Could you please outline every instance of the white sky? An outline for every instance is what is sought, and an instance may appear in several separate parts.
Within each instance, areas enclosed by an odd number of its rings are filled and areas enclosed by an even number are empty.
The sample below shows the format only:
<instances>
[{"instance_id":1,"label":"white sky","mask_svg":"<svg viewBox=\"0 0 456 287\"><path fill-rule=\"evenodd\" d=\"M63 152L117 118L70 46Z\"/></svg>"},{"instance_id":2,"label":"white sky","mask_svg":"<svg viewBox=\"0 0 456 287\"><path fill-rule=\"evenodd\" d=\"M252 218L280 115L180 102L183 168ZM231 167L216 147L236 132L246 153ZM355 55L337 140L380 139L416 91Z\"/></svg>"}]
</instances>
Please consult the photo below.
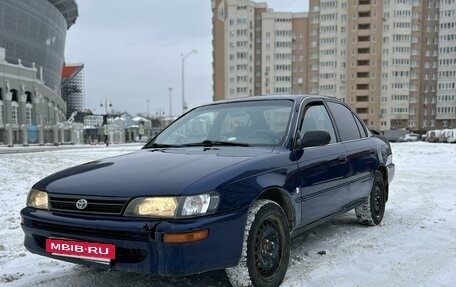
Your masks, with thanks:
<instances>
[{"instance_id":1,"label":"white sky","mask_svg":"<svg viewBox=\"0 0 456 287\"><path fill-rule=\"evenodd\" d=\"M79 17L73 27L67 32L66 54L66 63L84 63L85 71L86 107L97 113L105 113L100 104L105 98L111 100L113 109L133 113L148 113L147 100L150 100L149 113L154 116L160 109L167 116L169 112L169 87L173 87L172 98L172 109L173 115L181 114L181 54L195 49L199 52L188 57L185 62L185 98L190 107L212 101L212 23L211 0L77 0L79 7ZM308 12L308 0L268 0L256 2L265 2L276 11Z\"/></svg>"}]
</instances>

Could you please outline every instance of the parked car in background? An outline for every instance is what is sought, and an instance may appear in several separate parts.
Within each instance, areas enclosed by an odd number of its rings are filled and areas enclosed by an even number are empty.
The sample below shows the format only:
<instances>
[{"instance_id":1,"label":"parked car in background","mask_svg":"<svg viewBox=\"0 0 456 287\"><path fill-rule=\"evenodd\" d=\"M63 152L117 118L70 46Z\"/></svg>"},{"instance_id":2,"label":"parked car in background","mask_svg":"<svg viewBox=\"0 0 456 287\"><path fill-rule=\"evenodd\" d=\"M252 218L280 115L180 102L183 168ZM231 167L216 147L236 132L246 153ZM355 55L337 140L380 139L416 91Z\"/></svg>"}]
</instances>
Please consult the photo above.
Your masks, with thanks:
<instances>
[{"instance_id":1,"label":"parked car in background","mask_svg":"<svg viewBox=\"0 0 456 287\"><path fill-rule=\"evenodd\" d=\"M410 142L419 141L421 138L422 137L418 134L412 133L408 133L410 134L407 134L402 137L401 137L399 141L402 142Z\"/></svg>"},{"instance_id":2,"label":"parked car in background","mask_svg":"<svg viewBox=\"0 0 456 287\"><path fill-rule=\"evenodd\" d=\"M447 142L450 143L456 143L456 129L451 129L448 133L447 138Z\"/></svg>"},{"instance_id":3,"label":"parked car in background","mask_svg":"<svg viewBox=\"0 0 456 287\"><path fill-rule=\"evenodd\" d=\"M387 130L383 131L383 136L390 142L400 142L403 137L407 134L411 132L410 131L405 129L393 129L391 130Z\"/></svg>"},{"instance_id":4,"label":"parked car in background","mask_svg":"<svg viewBox=\"0 0 456 287\"><path fill-rule=\"evenodd\" d=\"M439 130L431 130L426 133L426 140L429 142L439 142L440 140L441 131Z\"/></svg>"},{"instance_id":5,"label":"parked car in background","mask_svg":"<svg viewBox=\"0 0 456 287\"><path fill-rule=\"evenodd\" d=\"M451 136L452 132L452 130L450 129L444 129L442 130L441 131L439 137L439 142L446 143L447 143L447 139Z\"/></svg>"},{"instance_id":6,"label":"parked car in background","mask_svg":"<svg viewBox=\"0 0 456 287\"><path fill-rule=\"evenodd\" d=\"M24 246L33 253L75 263L100 266L116 270L148 272L162 276L181 276L225 268L232 286L279 286L284 278L290 259L290 238L330 218L353 209L359 222L368 225L378 225L382 221L389 194L389 187L395 172L390 144L383 137L374 135L357 116L343 103L334 99L320 96L265 96L217 102L196 108L183 115L150 141L139 151L126 155L91 162L59 172L41 180L32 187L27 198L27 205L21 212L21 225L25 235Z\"/></svg>"}]
</instances>

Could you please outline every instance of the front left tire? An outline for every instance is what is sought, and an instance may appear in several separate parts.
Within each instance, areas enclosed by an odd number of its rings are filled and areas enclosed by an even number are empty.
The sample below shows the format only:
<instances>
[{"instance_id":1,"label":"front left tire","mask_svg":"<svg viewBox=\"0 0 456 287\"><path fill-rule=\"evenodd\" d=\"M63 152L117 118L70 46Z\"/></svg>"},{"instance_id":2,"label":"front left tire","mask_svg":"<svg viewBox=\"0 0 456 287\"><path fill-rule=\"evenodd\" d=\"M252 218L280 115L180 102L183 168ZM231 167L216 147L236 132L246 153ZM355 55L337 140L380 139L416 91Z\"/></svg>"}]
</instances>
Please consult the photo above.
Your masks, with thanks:
<instances>
[{"instance_id":1,"label":"front left tire","mask_svg":"<svg viewBox=\"0 0 456 287\"><path fill-rule=\"evenodd\" d=\"M226 269L227 275L233 287L259 286L264 287L276 287L281 284L286 273L288 267L290 252L290 233L287 218L281 207L275 202L268 200L258 200L250 208L247 222L244 234L244 242L242 252L241 259L238 265L234 267Z\"/></svg>"}]
</instances>

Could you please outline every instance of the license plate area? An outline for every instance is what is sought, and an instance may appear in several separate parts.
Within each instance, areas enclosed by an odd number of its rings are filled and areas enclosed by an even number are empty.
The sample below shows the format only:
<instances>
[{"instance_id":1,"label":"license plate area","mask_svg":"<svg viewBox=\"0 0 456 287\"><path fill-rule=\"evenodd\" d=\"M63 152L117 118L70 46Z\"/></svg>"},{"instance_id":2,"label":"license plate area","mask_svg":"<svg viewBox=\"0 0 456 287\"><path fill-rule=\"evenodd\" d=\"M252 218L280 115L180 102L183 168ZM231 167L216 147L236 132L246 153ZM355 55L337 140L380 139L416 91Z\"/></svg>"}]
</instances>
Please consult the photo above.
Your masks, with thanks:
<instances>
[{"instance_id":1,"label":"license plate area","mask_svg":"<svg viewBox=\"0 0 456 287\"><path fill-rule=\"evenodd\" d=\"M87 242L67 239L47 238L46 241L46 252L53 255L69 257L74 258L78 258L96 262L108 264L116 258L116 250L115 245L111 244L98 243L92 242Z\"/></svg>"}]
</instances>

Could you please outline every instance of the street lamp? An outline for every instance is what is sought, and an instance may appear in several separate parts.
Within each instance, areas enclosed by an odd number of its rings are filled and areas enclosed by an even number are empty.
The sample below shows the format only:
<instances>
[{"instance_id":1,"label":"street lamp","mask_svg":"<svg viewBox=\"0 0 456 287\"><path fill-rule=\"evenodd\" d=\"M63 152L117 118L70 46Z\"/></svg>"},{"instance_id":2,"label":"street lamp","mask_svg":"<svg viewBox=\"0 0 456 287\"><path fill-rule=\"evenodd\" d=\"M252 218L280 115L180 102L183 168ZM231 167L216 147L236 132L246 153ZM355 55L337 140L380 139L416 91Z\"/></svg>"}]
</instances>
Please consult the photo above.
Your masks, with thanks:
<instances>
[{"instance_id":1,"label":"street lamp","mask_svg":"<svg viewBox=\"0 0 456 287\"><path fill-rule=\"evenodd\" d=\"M112 105L111 101L105 98L101 103L100 106L105 108L105 114L108 115L108 108L111 107L112 107Z\"/></svg>"},{"instance_id":2,"label":"street lamp","mask_svg":"<svg viewBox=\"0 0 456 287\"><path fill-rule=\"evenodd\" d=\"M108 114L108 107L112 107L112 103L106 97L103 102L100 105L100 106L105 108L106 120L106 125L104 129L105 141L106 146L109 146L109 131Z\"/></svg>"},{"instance_id":3,"label":"street lamp","mask_svg":"<svg viewBox=\"0 0 456 287\"><path fill-rule=\"evenodd\" d=\"M146 100L147 106L147 116L149 119L150 115L150 108L149 110L150 104L150 99L148 99Z\"/></svg>"},{"instance_id":4,"label":"street lamp","mask_svg":"<svg viewBox=\"0 0 456 287\"><path fill-rule=\"evenodd\" d=\"M182 80L181 78L182 90L182 113L186 113L185 112L187 109L188 108L185 101L185 79L184 75L185 67L185 59L191 55L197 53L197 50L194 49L184 54L183 52L181 55L181 69L182 75L181 73Z\"/></svg>"},{"instance_id":5,"label":"street lamp","mask_svg":"<svg viewBox=\"0 0 456 287\"><path fill-rule=\"evenodd\" d=\"M170 87L168 88L169 94L169 116L171 122L172 119L172 89L173 91L172 87Z\"/></svg>"},{"instance_id":6,"label":"street lamp","mask_svg":"<svg viewBox=\"0 0 456 287\"><path fill-rule=\"evenodd\" d=\"M156 116L158 117L159 123L159 128L161 131L162 127L162 120L165 114L164 109L160 108L156 110Z\"/></svg>"}]
</instances>

